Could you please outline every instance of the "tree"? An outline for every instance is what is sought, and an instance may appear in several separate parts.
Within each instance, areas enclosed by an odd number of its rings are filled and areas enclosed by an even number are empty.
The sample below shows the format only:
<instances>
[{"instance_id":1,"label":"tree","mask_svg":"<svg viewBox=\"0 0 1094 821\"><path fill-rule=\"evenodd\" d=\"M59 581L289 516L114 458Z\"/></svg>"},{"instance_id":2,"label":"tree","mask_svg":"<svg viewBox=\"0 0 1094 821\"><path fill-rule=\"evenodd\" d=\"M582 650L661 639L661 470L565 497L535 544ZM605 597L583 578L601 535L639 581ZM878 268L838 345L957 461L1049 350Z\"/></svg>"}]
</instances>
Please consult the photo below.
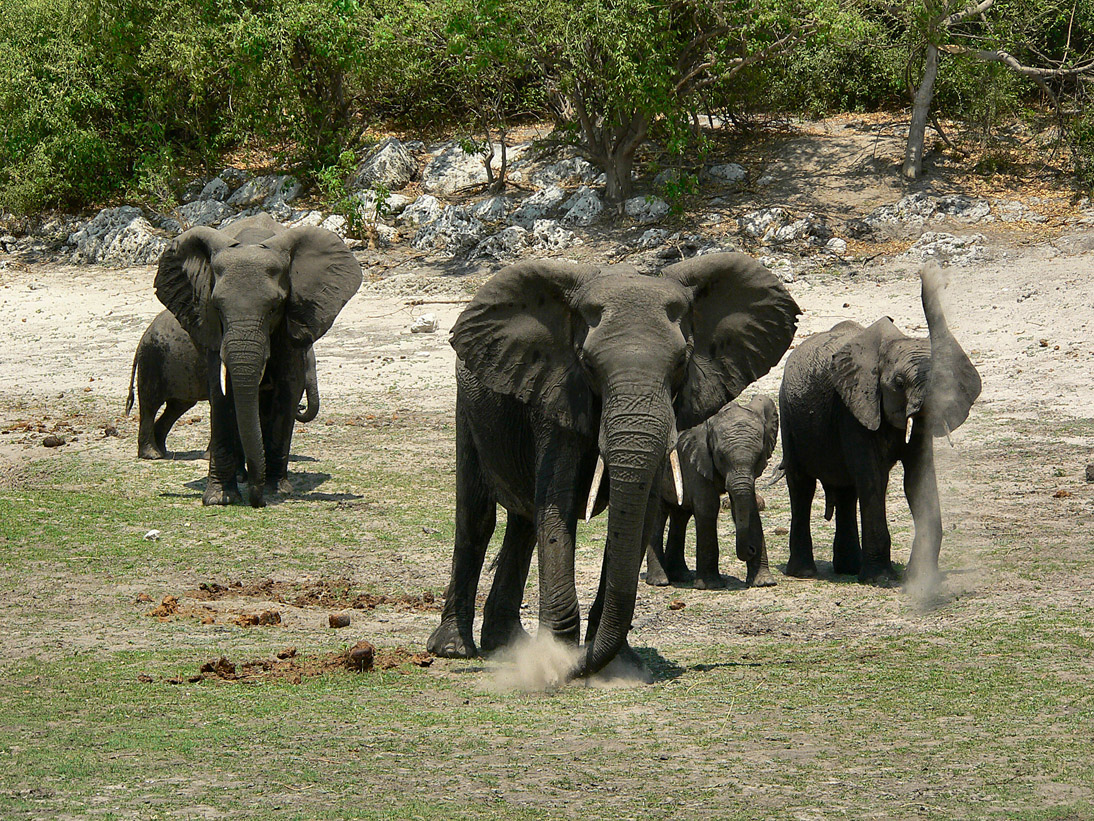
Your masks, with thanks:
<instances>
[{"instance_id":1,"label":"tree","mask_svg":"<svg viewBox=\"0 0 1094 821\"><path fill-rule=\"evenodd\" d=\"M535 43L536 55L554 101L554 114L561 128L569 133L588 159L607 174L606 199L617 203L631 195L634 156L656 119L686 120L700 90L715 82L727 83L748 66L786 52L819 28L828 3L807 3L796 0L760 0L751 4L696 0L532 0L526 4L527 37Z\"/></svg>"},{"instance_id":2,"label":"tree","mask_svg":"<svg viewBox=\"0 0 1094 821\"><path fill-rule=\"evenodd\" d=\"M921 175L926 126L930 117L941 56L946 55L987 63L997 63L1030 80L1059 108L1058 96L1049 82L1094 76L1094 58L1091 51L1094 17L1088 0L1072 0L1068 2L1035 2L1027 0L912 0L903 6L889 6L890 13L914 23L912 30L920 37L924 54L923 70L913 100L912 115L902 172L907 179L916 179Z\"/></svg>"}]
</instances>

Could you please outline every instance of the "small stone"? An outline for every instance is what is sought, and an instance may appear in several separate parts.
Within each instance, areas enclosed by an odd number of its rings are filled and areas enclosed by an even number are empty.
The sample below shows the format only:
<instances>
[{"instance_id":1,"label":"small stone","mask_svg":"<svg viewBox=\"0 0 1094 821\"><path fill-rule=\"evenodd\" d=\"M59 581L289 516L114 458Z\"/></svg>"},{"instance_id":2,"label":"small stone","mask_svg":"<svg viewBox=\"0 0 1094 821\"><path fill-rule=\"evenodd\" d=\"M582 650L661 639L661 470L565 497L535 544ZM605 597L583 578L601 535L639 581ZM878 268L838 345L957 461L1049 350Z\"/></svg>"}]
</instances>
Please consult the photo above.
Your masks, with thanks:
<instances>
[{"instance_id":1,"label":"small stone","mask_svg":"<svg viewBox=\"0 0 1094 821\"><path fill-rule=\"evenodd\" d=\"M1059 489L1053 494L1054 498L1068 498L1072 496L1072 494L1070 491L1063 489Z\"/></svg>"},{"instance_id":2,"label":"small stone","mask_svg":"<svg viewBox=\"0 0 1094 821\"><path fill-rule=\"evenodd\" d=\"M278 652L275 656L279 659L284 660L295 657L297 653L297 648L294 646L290 646Z\"/></svg>"},{"instance_id":3,"label":"small stone","mask_svg":"<svg viewBox=\"0 0 1094 821\"><path fill-rule=\"evenodd\" d=\"M789 535L789 529L785 527L780 526L773 529L773 533L776 535Z\"/></svg>"},{"instance_id":4,"label":"small stone","mask_svg":"<svg viewBox=\"0 0 1094 821\"><path fill-rule=\"evenodd\" d=\"M416 318L410 328L411 333L432 333L436 331L438 327L438 321L435 315L431 313L426 313Z\"/></svg>"},{"instance_id":5,"label":"small stone","mask_svg":"<svg viewBox=\"0 0 1094 821\"><path fill-rule=\"evenodd\" d=\"M684 609L686 607L686 603L681 600L674 600L669 605L667 609L676 611Z\"/></svg>"},{"instance_id":6,"label":"small stone","mask_svg":"<svg viewBox=\"0 0 1094 821\"><path fill-rule=\"evenodd\" d=\"M44 447L50 448L54 448L62 446L67 443L62 437L52 434L45 436L42 443Z\"/></svg>"},{"instance_id":7,"label":"small stone","mask_svg":"<svg viewBox=\"0 0 1094 821\"><path fill-rule=\"evenodd\" d=\"M1091 463L1086 466L1085 471L1085 478L1086 482L1090 483L1094 483L1094 463Z\"/></svg>"},{"instance_id":8,"label":"small stone","mask_svg":"<svg viewBox=\"0 0 1094 821\"><path fill-rule=\"evenodd\" d=\"M144 534L143 539L147 541L157 541L161 535L161 531L157 529L151 529Z\"/></svg>"},{"instance_id":9,"label":"small stone","mask_svg":"<svg viewBox=\"0 0 1094 821\"><path fill-rule=\"evenodd\" d=\"M328 618L329 626L334 629L341 629L350 625L350 615L345 613L338 613L336 614L330 614Z\"/></svg>"}]
</instances>

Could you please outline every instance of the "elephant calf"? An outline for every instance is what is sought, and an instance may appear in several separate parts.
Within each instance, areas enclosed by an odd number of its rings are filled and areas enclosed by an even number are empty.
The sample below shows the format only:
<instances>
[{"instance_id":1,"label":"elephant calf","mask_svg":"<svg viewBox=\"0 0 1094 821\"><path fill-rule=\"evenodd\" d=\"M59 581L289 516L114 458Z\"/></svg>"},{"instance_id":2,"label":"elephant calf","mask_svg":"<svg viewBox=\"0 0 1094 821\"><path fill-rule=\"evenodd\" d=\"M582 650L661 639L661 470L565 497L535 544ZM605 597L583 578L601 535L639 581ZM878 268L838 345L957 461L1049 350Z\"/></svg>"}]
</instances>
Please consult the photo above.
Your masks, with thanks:
<instances>
[{"instance_id":1,"label":"elephant calf","mask_svg":"<svg viewBox=\"0 0 1094 821\"><path fill-rule=\"evenodd\" d=\"M138 457L145 459L162 459L167 457L166 436L180 417L200 401L208 401L208 381L205 357L169 310L164 310L154 318L138 343L131 369L131 378L125 411L129 415L133 407L135 385L139 412ZM304 386L307 398L306 408L297 409L296 421L310 422L320 410L314 350L310 345L303 354L307 361ZM164 411L156 420L156 415L162 406Z\"/></svg>"},{"instance_id":2,"label":"elephant calf","mask_svg":"<svg viewBox=\"0 0 1094 821\"><path fill-rule=\"evenodd\" d=\"M810 531L810 510L818 479L826 492L828 518L834 509L836 520L833 554L834 571L839 574L858 574L860 581L874 582L897 578L891 562L891 539L886 520L885 501L890 471L898 460L904 464L904 488L916 529L907 574L934 581L943 530L934 465L933 438L946 435L963 423L982 388L979 374L948 328L941 304L944 276L936 265L921 269L922 301L930 338L909 338L886 317L865 328L849 320L809 338L788 356L779 396L785 471L791 505L790 554L785 573L792 576L813 577L817 574ZM862 542L860 547L856 506L861 509Z\"/></svg>"},{"instance_id":3,"label":"elephant calf","mask_svg":"<svg viewBox=\"0 0 1094 821\"><path fill-rule=\"evenodd\" d=\"M726 587L720 574L717 522L721 495L728 492L735 524L737 557L747 564L746 582L752 586L772 586L775 582L769 571L766 549L755 489L755 479L762 474L775 446L779 424L775 403L769 396L754 397L746 406L730 402L705 422L680 433L677 446L683 482L683 504L678 503L672 475L667 472L662 481L662 508L647 548L647 584L658 585L687 581L690 575L684 559L684 540L688 520L694 515L696 534L696 567L693 586L704 589ZM669 522L668 546L663 548L663 535L666 516Z\"/></svg>"}]
</instances>

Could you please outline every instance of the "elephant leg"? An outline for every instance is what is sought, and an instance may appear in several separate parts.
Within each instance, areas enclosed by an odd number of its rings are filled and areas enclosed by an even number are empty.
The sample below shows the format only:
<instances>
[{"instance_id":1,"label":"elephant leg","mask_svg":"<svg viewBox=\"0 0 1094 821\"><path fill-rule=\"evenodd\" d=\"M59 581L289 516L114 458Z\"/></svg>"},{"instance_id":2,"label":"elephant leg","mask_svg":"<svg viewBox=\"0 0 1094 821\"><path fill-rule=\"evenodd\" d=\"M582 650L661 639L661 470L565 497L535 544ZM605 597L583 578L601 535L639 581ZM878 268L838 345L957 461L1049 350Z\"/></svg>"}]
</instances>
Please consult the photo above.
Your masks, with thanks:
<instances>
[{"instance_id":1,"label":"elephant leg","mask_svg":"<svg viewBox=\"0 0 1094 821\"><path fill-rule=\"evenodd\" d=\"M647 545L646 559L647 567L645 582L652 586L666 586L671 582L666 569L666 554L664 546L665 524L668 517L668 512L663 502L659 507L657 520L651 531Z\"/></svg>"},{"instance_id":2,"label":"elephant leg","mask_svg":"<svg viewBox=\"0 0 1094 821\"><path fill-rule=\"evenodd\" d=\"M157 448L166 456L167 451L166 446L166 437L170 430L182 415L183 415L197 403L172 399L167 401L164 411L156 421L154 427Z\"/></svg>"},{"instance_id":3,"label":"elephant leg","mask_svg":"<svg viewBox=\"0 0 1094 821\"><path fill-rule=\"evenodd\" d=\"M891 538L887 523L886 506L886 497L888 482L888 472L881 464L868 462L857 471L856 491L859 499L862 521L861 554L862 558L858 576L860 583L886 584L899 576L891 564Z\"/></svg>"},{"instance_id":4,"label":"elephant leg","mask_svg":"<svg viewBox=\"0 0 1094 821\"><path fill-rule=\"evenodd\" d=\"M669 521L665 557L665 569L669 582L675 584L687 583L693 581L694 576L687 566L685 558L685 546L687 525L693 514L684 508L674 507L669 511Z\"/></svg>"},{"instance_id":5,"label":"elephant leg","mask_svg":"<svg viewBox=\"0 0 1094 821\"><path fill-rule=\"evenodd\" d=\"M757 557L746 562L746 583L751 587L761 587L776 586L776 581L770 571L768 557L765 544L763 544Z\"/></svg>"},{"instance_id":6,"label":"elephant leg","mask_svg":"<svg viewBox=\"0 0 1094 821\"><path fill-rule=\"evenodd\" d=\"M836 574L847 575L854 575L859 573L861 566L861 550L859 541L857 499L854 487L825 489L834 501L835 515L835 535L833 545L833 569Z\"/></svg>"},{"instance_id":7,"label":"elephant leg","mask_svg":"<svg viewBox=\"0 0 1094 821\"><path fill-rule=\"evenodd\" d=\"M816 489L816 479L793 473L788 469L786 473L786 479L791 506L791 522L789 540L789 556L786 567L786 575L802 578L815 578L818 574L813 555L813 547L810 526L811 508Z\"/></svg>"},{"instance_id":8,"label":"elephant leg","mask_svg":"<svg viewBox=\"0 0 1094 821\"><path fill-rule=\"evenodd\" d=\"M720 555L717 532L717 505L712 516L709 511L695 511L696 547L696 567L694 585L696 589L720 589L725 587L726 583L719 571L719 561Z\"/></svg>"},{"instance_id":9,"label":"elephant leg","mask_svg":"<svg viewBox=\"0 0 1094 821\"><path fill-rule=\"evenodd\" d=\"M484 557L496 523L496 496L486 480L468 423L461 418L457 407L456 444L456 476L455 537L450 581L446 590L440 625L431 634L427 642L427 650L435 656L450 658L468 658L477 655L473 634L475 600Z\"/></svg>"},{"instance_id":10,"label":"elephant leg","mask_svg":"<svg viewBox=\"0 0 1094 821\"><path fill-rule=\"evenodd\" d=\"M929 436L916 428L908 445L910 455L904 461L905 472L904 488L914 522L914 538L906 573L909 579L931 583L938 582L938 559L942 538L942 524L933 453L933 442Z\"/></svg>"},{"instance_id":11,"label":"elephant leg","mask_svg":"<svg viewBox=\"0 0 1094 821\"><path fill-rule=\"evenodd\" d=\"M535 521L539 566L540 602L539 627L549 631L560 641L576 644L580 637L580 612L576 590L574 557L577 513L576 480L582 454L581 443L565 431L550 430L545 437L541 427L536 439L543 447L537 447L537 481L535 505Z\"/></svg>"},{"instance_id":12,"label":"elephant leg","mask_svg":"<svg viewBox=\"0 0 1094 821\"><path fill-rule=\"evenodd\" d=\"M271 359L267 366L268 390L263 390L262 405L262 415L263 438L266 460L266 491L284 494L292 493L292 486L288 479L288 463L298 404L304 389L306 353L293 348L284 339L272 343Z\"/></svg>"},{"instance_id":13,"label":"elephant leg","mask_svg":"<svg viewBox=\"0 0 1094 821\"><path fill-rule=\"evenodd\" d=\"M498 567L483 612L483 621L480 638L480 649L485 655L528 636L520 622L520 610L527 581L532 556L535 546L535 528L533 520L510 512L507 518L506 530L498 560Z\"/></svg>"},{"instance_id":14,"label":"elephant leg","mask_svg":"<svg viewBox=\"0 0 1094 821\"><path fill-rule=\"evenodd\" d=\"M160 407L160 402L151 398L148 393L139 386L138 391L139 420L138 441L138 457L144 459L161 459L166 458L166 451L157 434L155 416Z\"/></svg>"},{"instance_id":15,"label":"elephant leg","mask_svg":"<svg viewBox=\"0 0 1094 821\"><path fill-rule=\"evenodd\" d=\"M210 458L207 484L202 500L204 505L225 505L241 501L242 497L238 489L236 477L240 463L240 449L234 402L231 396L225 396L220 392L219 379L220 360L217 353L209 353L208 361L210 410ZM215 379L218 384L211 384Z\"/></svg>"}]
</instances>

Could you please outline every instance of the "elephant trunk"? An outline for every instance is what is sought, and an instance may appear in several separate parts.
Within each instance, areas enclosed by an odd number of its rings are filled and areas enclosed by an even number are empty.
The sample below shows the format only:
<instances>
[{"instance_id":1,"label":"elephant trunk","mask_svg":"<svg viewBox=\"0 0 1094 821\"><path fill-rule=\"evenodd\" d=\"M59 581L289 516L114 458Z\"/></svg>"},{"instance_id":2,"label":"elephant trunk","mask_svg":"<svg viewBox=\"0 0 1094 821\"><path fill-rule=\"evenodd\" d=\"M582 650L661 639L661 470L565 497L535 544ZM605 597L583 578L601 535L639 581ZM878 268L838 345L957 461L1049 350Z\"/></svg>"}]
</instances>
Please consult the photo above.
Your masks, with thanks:
<instances>
[{"instance_id":1,"label":"elephant trunk","mask_svg":"<svg viewBox=\"0 0 1094 821\"><path fill-rule=\"evenodd\" d=\"M981 392L981 379L975 367L950 331L942 308L942 293L946 284L945 276L938 266L931 264L921 270L923 308L928 327L931 347L930 379L924 410L932 435L942 436L961 425L967 417L972 405Z\"/></svg>"},{"instance_id":2,"label":"elephant trunk","mask_svg":"<svg viewBox=\"0 0 1094 821\"><path fill-rule=\"evenodd\" d=\"M309 346L306 353L307 363L305 378L305 389L307 401L306 409L302 411L297 411L295 416L297 421L304 423L312 421L317 415L319 411L319 396L317 382L316 361L313 348Z\"/></svg>"},{"instance_id":3,"label":"elephant trunk","mask_svg":"<svg viewBox=\"0 0 1094 821\"><path fill-rule=\"evenodd\" d=\"M610 482L607 544L602 571L599 618L585 654L573 675L584 676L595 674L611 661L624 646L633 615L641 564L645 551L646 522L654 481L660 478L673 425L673 417L668 390L656 385L652 390L637 392L632 386L625 392L606 394L603 413L604 457Z\"/></svg>"},{"instance_id":4,"label":"elephant trunk","mask_svg":"<svg viewBox=\"0 0 1094 821\"><path fill-rule=\"evenodd\" d=\"M221 350L222 360L230 376L235 405L236 420L246 462L250 504L254 507L264 507L263 493L266 475L266 464L259 408L259 388L269 354L268 338L260 331L247 333L242 329L234 328L225 334Z\"/></svg>"},{"instance_id":5,"label":"elephant trunk","mask_svg":"<svg viewBox=\"0 0 1094 821\"><path fill-rule=\"evenodd\" d=\"M754 478L750 475L743 477L734 477L727 480L726 488L731 500L736 536L736 553L739 560L747 562L753 560L759 555L763 536L756 499Z\"/></svg>"}]
</instances>

